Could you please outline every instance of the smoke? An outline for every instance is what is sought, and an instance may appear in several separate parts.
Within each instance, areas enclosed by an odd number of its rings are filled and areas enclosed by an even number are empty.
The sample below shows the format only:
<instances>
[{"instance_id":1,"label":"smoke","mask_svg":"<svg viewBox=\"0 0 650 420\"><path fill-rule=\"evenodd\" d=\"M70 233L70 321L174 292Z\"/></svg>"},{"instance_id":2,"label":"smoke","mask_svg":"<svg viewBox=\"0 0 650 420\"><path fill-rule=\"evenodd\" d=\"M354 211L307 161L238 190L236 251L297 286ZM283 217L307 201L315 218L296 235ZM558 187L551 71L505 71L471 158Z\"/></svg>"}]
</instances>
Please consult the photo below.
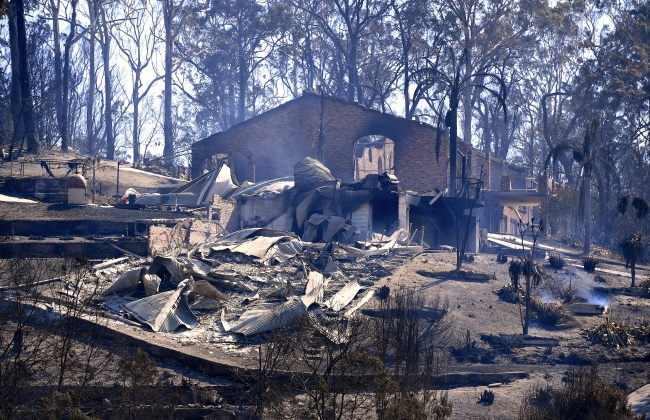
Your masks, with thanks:
<instances>
[{"instance_id":1,"label":"smoke","mask_svg":"<svg viewBox=\"0 0 650 420\"><path fill-rule=\"evenodd\" d=\"M544 303L556 303L557 299L555 298L546 291L542 289L541 288L538 292L539 297L541 298Z\"/></svg>"},{"instance_id":2,"label":"smoke","mask_svg":"<svg viewBox=\"0 0 650 420\"><path fill-rule=\"evenodd\" d=\"M588 273L578 269L568 274L571 276L571 281L576 290L576 294L582 299L592 304L604 306L609 306L609 300L607 296L594 290L597 287L601 287L601 285L595 282Z\"/></svg>"}]
</instances>

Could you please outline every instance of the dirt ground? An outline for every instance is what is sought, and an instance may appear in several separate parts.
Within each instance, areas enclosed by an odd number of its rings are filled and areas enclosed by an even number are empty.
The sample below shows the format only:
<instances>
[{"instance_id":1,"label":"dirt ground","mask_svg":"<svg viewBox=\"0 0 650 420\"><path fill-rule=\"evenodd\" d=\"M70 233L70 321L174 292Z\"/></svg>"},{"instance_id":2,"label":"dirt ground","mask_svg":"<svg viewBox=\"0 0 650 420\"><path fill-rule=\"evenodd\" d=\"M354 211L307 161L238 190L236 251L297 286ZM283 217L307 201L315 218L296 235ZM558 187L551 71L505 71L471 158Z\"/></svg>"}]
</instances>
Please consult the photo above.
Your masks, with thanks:
<instances>
[{"instance_id":1,"label":"dirt ground","mask_svg":"<svg viewBox=\"0 0 650 420\"><path fill-rule=\"evenodd\" d=\"M544 347L506 348L491 345L487 339L490 335L509 334L520 334L522 330L518 304L504 302L493 292L510 282L506 264L496 263L496 255L479 253L472 262L463 264L463 270L492 274L488 282L461 281L447 274L455 268L455 253L444 252L420 254L412 259L406 258L390 275L375 282L373 287L378 288L385 285L393 290L399 287L408 287L432 297L439 296L449 302L450 337L445 341L446 373L486 373L527 372L528 378L500 384L490 388L496 395L492 405L479 404L479 395L488 386L468 386L456 387L448 390L453 409L453 419L516 419L523 394L535 385L560 384L567 370L572 367L589 367L593 361L599 362L599 372L609 381L630 392L649 382L648 360L650 360L648 343L638 342L632 346L618 349L592 343L586 336L586 331L604 322L604 316L576 316L574 322L556 327L547 327L533 322L530 335L559 339L558 347ZM555 300L559 286L570 283L575 286L576 301L606 304L610 308L613 322L634 326L650 318L650 299L608 294L603 295L592 292L594 287L629 287L630 280L624 267L617 262L601 263L600 268L610 272L596 272L604 283L594 281L595 274L586 273L583 268L572 266L569 259L566 268L557 271L544 264L545 276L535 295L549 301ZM232 365L246 366L253 363L255 356L255 343L247 344L223 330L217 313L196 313L201 321L194 329L155 334L145 329L115 324L119 328L152 342L178 349L187 354ZM638 270L638 281L645 279L650 272L645 266ZM459 351L469 337L470 342L474 342L472 351ZM173 368L174 362L166 360L161 366ZM189 376L192 369L182 369L178 373ZM383 260L370 258L367 262L388 262ZM248 270L255 270L249 262ZM358 278L367 283L367 279Z\"/></svg>"},{"instance_id":2,"label":"dirt ground","mask_svg":"<svg viewBox=\"0 0 650 420\"><path fill-rule=\"evenodd\" d=\"M26 203L6 202L0 201L0 220L37 220L44 221L49 220L53 221L60 220L88 220L107 221L130 222L141 219L172 219L192 217L193 213L186 211L178 212L166 211L162 211L155 209L144 209L140 210L115 208L111 206L69 206L56 203Z\"/></svg>"},{"instance_id":3,"label":"dirt ground","mask_svg":"<svg viewBox=\"0 0 650 420\"><path fill-rule=\"evenodd\" d=\"M139 192L155 192L160 188L174 188L184 184L188 181L131 168L129 163L120 165L120 194L124 193L127 188L134 188ZM69 153L64 153L54 150L48 150L37 156L27 156L20 159L25 162L23 176L29 177L38 176L48 177L47 172L40 165L40 161L44 159L66 161L73 159L87 159L88 156L73 152ZM96 191L99 191L99 184L102 183L102 195L107 196L115 195L117 179L117 161L101 160L95 170L95 177ZM0 178L11 176L20 176L21 165L20 160L13 162L0 162ZM64 177L69 169L66 164L54 164L49 167L56 177ZM93 171L91 165L85 176L90 188L92 184Z\"/></svg>"},{"instance_id":4,"label":"dirt ground","mask_svg":"<svg viewBox=\"0 0 650 420\"><path fill-rule=\"evenodd\" d=\"M559 339L559 346L553 348L531 347L506 351L493 347L481 338L491 334L520 334L522 330L519 304L503 302L493 291L510 282L506 264L497 264L496 255L478 254L474 261L463 265L464 270L491 274L495 276L486 283L462 281L440 274L453 270L455 266L455 253L421 254L399 268L389 277L376 284L395 287L399 285L421 291L431 296L439 295L449 300L450 319L453 331L449 346L462 347L467 335L476 343L475 350L465 354L451 353L448 357L447 372L486 372L525 371L529 373L529 379L519 380L493 388L495 399L492 405L480 405L478 396L486 387L463 387L450 390L449 394L454 407L454 419L515 419L524 392L535 384L559 383L569 366L584 367L597 360L601 375L629 392L647 383L650 379L647 364L650 346L643 343L617 350L603 345L591 343L586 336L586 331L604 322L604 316L575 316L575 324L556 327L545 327L534 322L529 335ZM631 279L625 275L625 267L611 261L598 267L619 272L623 275L598 272L589 275L584 269L567 264L561 271L544 264L545 278L535 294L547 301L557 300L558 285L571 283L576 287L577 301L609 305L613 322L634 326L650 318L650 299L608 294L603 295L592 292L594 287L629 287ZM645 267L637 272L637 281L645 279L649 272ZM598 283L593 280L596 273L606 282Z\"/></svg>"}]
</instances>

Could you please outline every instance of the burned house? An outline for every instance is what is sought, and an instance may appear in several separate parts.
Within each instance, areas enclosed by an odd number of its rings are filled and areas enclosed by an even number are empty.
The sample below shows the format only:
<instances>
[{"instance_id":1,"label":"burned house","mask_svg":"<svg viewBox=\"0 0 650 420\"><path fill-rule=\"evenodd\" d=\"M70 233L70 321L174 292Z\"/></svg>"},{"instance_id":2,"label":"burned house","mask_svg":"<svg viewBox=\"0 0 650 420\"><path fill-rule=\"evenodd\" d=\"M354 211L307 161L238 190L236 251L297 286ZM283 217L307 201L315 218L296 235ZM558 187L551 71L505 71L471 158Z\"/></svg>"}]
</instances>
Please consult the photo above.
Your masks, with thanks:
<instances>
[{"instance_id":1,"label":"burned house","mask_svg":"<svg viewBox=\"0 0 650 420\"><path fill-rule=\"evenodd\" d=\"M374 189L373 197L350 211L323 209L321 215L341 217L362 231L386 235L400 227L414 232L418 229L424 243L431 246L456 244L456 225L470 217L470 252L478 252L480 227L496 233L514 233L511 222L525 219L522 212L529 216L531 211L518 209L538 205L545 194L532 185L519 191L517 182L527 175L489 153L474 149L470 144L459 142L457 153L463 179L469 187L462 191L463 198L449 195L449 145L445 133L438 134L437 128L427 124L368 109L359 104L307 91L302 96L243 122L224 132L216 133L192 145L192 176L198 177L222 164L221 156L228 156L234 179L252 181L248 189L233 194L239 205L240 227L269 227L302 232L304 222L298 213L300 189L291 185L295 164L308 156L316 157L331 174L335 191L356 190L357 196ZM382 177L384 182L395 184L392 193L381 197L379 185ZM471 195L481 177L484 181L480 197L474 201ZM506 192L502 187L502 177L512 179L513 185ZM296 217L289 229L292 207Z\"/></svg>"}]
</instances>

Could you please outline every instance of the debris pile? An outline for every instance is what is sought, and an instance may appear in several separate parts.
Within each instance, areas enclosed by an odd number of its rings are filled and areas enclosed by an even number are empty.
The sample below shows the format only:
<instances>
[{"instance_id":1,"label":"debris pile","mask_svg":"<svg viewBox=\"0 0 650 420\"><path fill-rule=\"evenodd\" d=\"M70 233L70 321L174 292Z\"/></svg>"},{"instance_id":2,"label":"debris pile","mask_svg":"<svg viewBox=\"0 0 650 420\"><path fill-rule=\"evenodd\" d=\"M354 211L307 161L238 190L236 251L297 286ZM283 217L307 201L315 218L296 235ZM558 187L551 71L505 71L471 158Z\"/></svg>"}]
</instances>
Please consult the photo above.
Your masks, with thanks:
<instances>
[{"instance_id":1,"label":"debris pile","mask_svg":"<svg viewBox=\"0 0 650 420\"><path fill-rule=\"evenodd\" d=\"M650 325L646 322L641 323L643 324L630 328L629 333L631 335L639 342L646 342L644 343L650 342Z\"/></svg>"},{"instance_id":2,"label":"debris pile","mask_svg":"<svg viewBox=\"0 0 650 420\"><path fill-rule=\"evenodd\" d=\"M587 335L592 342L599 343L618 348L634 344L634 340L631 334L629 334L626 328L617 324L612 322L608 315L604 323L601 324L589 331Z\"/></svg>"},{"instance_id":3,"label":"debris pile","mask_svg":"<svg viewBox=\"0 0 650 420\"><path fill-rule=\"evenodd\" d=\"M345 183L334 178L328 168L317 160L308 157L295 164L293 176L253 184L236 180L231 165L224 162L216 169L165 195L139 195L135 203L147 205L205 206L207 218L187 219L173 225L143 224L139 231L148 233L151 260L128 267L104 292L101 305L114 316L128 316L129 320L145 324L157 332L171 332L180 327L191 328L198 324L221 326L220 333L251 336L289 325L298 318L304 317L333 341L342 343L347 339L336 331L345 331L346 321L373 297L375 280L391 275L393 270L414 254L422 251L423 234L418 245L404 227L409 227L406 192L395 176L386 173L369 175L359 182Z\"/></svg>"},{"instance_id":4,"label":"debris pile","mask_svg":"<svg viewBox=\"0 0 650 420\"><path fill-rule=\"evenodd\" d=\"M525 290L519 286L516 286L511 283L503 286L497 290L493 292L503 301L510 303L517 303L520 301L520 297L523 297L525 294Z\"/></svg>"},{"instance_id":5,"label":"debris pile","mask_svg":"<svg viewBox=\"0 0 650 420\"><path fill-rule=\"evenodd\" d=\"M145 262L122 264L123 271L105 290L99 303L111 315L148 325L154 332L172 332L181 326L192 330L199 323L207 326L220 325L224 334L236 333L246 336L251 336L289 325L298 318L305 317L320 331L334 341L341 343L346 339L335 326L345 322L374 296L374 281L392 274L393 269L414 255L413 247L408 244L408 233L400 228L390 236L368 241L343 244L332 241L325 243L303 242L295 233L263 228L249 228L198 244L184 256L157 256Z\"/></svg>"}]
</instances>

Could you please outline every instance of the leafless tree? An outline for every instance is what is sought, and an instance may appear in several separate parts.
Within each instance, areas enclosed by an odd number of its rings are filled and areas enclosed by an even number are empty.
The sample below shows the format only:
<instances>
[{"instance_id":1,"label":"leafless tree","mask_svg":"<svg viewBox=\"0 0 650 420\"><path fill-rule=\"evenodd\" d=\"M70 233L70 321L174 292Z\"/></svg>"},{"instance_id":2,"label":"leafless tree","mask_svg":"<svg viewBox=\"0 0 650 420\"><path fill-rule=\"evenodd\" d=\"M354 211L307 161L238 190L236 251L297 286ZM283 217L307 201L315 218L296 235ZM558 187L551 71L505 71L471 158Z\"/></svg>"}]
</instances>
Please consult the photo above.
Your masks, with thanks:
<instances>
[{"instance_id":1,"label":"leafless tree","mask_svg":"<svg viewBox=\"0 0 650 420\"><path fill-rule=\"evenodd\" d=\"M118 35L115 40L127 63L131 72L132 135L133 157L134 166L141 162L139 130L140 116L140 103L147 95L156 82L162 79L164 75L157 75L146 80L147 76L145 70L155 70L156 53L159 45L159 37L157 33L160 26L161 14L159 2L148 2L143 5L138 0L124 0L123 7L124 22L114 28Z\"/></svg>"}]
</instances>

